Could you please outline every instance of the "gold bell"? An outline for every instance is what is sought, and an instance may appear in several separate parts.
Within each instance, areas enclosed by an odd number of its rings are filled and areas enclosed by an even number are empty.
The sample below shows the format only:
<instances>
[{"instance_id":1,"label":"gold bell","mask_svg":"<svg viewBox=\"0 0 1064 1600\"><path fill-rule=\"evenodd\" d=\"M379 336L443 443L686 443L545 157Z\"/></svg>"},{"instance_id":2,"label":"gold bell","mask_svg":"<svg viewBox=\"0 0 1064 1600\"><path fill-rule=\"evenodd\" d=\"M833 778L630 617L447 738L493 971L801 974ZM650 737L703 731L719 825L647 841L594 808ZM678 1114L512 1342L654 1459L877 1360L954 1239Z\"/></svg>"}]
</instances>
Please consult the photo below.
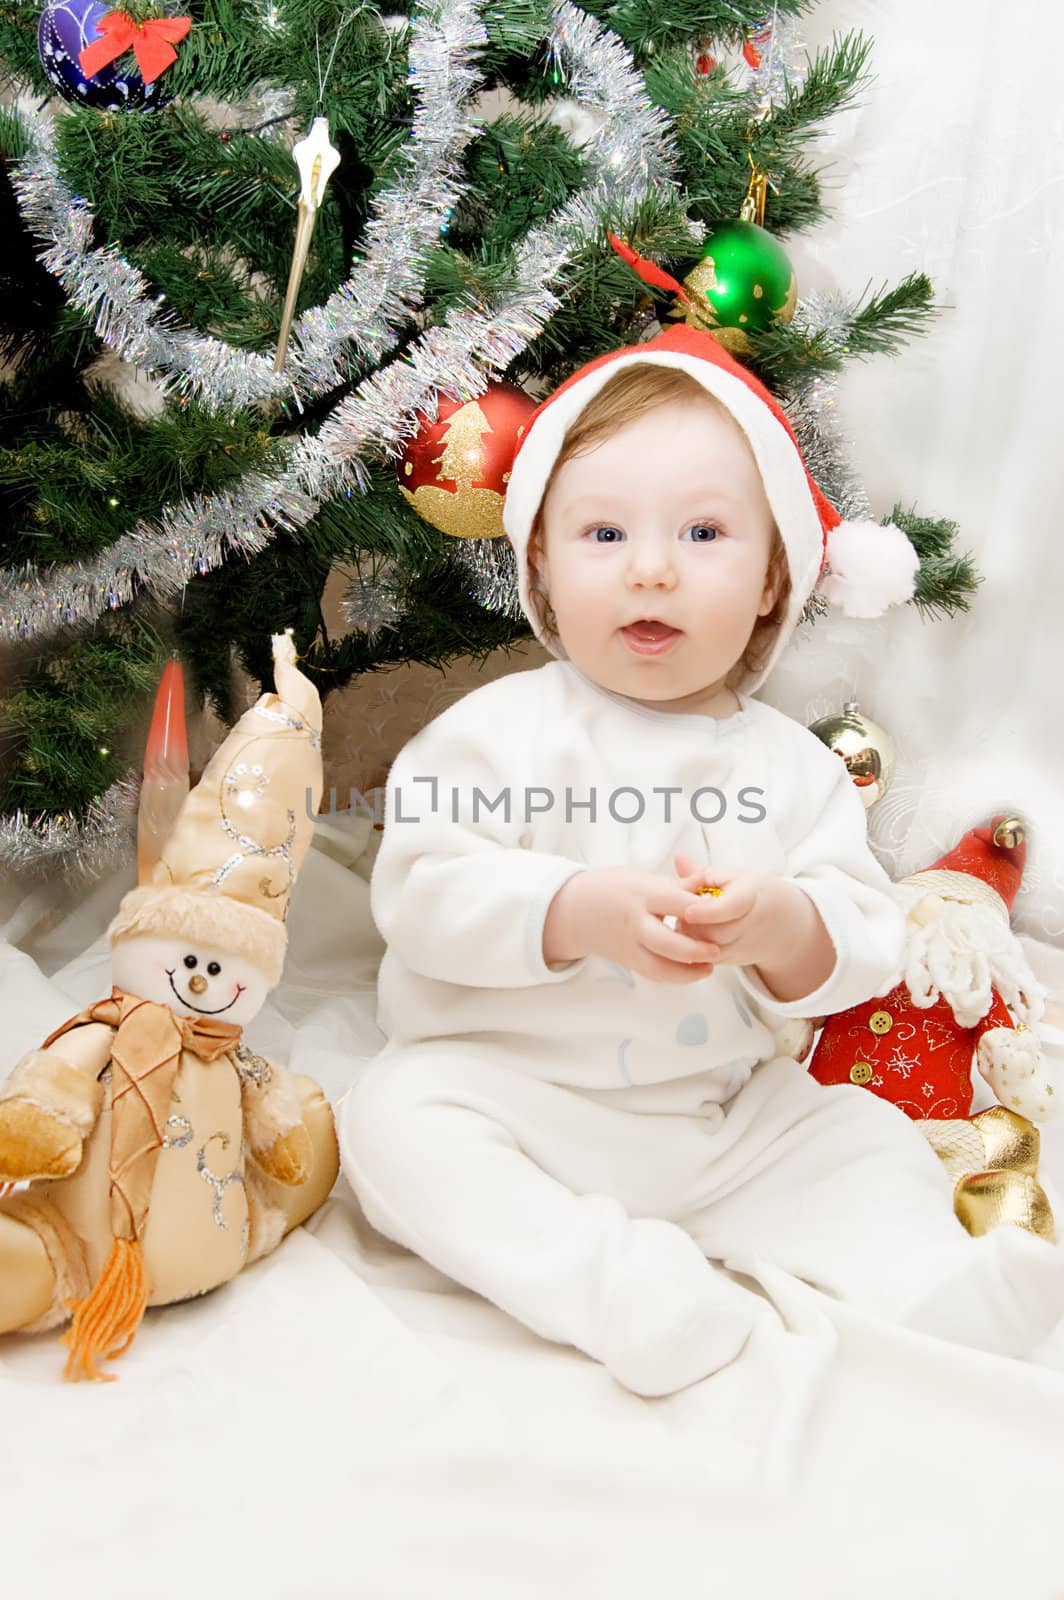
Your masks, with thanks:
<instances>
[{"instance_id":1,"label":"gold bell","mask_svg":"<svg viewBox=\"0 0 1064 1600\"><path fill-rule=\"evenodd\" d=\"M1021 818L1010 816L1001 819L993 830L992 842L1000 848L1014 849L1025 841L1026 833L1026 827L1024 822Z\"/></svg>"},{"instance_id":2,"label":"gold bell","mask_svg":"<svg viewBox=\"0 0 1064 1600\"><path fill-rule=\"evenodd\" d=\"M1021 1227L1051 1242L1055 1239L1054 1220L1047 1196L1035 1177L1029 1173L1005 1170L993 1170L968 1174L959 1181L954 1192L954 1212L970 1234L980 1236L999 1226L1009 1224Z\"/></svg>"}]
</instances>

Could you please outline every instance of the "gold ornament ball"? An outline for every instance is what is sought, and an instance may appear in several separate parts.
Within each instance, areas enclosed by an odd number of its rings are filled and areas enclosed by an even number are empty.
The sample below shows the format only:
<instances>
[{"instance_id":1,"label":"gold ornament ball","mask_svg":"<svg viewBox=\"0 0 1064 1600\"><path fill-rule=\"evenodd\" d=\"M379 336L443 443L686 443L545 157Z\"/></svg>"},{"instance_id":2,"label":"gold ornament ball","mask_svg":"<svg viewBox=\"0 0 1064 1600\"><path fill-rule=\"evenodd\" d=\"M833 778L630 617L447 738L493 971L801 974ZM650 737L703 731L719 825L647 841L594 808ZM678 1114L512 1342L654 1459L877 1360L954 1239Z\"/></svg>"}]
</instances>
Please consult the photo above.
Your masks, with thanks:
<instances>
[{"instance_id":1,"label":"gold ornament ball","mask_svg":"<svg viewBox=\"0 0 1064 1600\"><path fill-rule=\"evenodd\" d=\"M893 740L885 730L862 714L856 701L846 703L841 713L834 713L811 724L810 729L825 745L843 760L866 808L870 808L888 789L895 770L895 752Z\"/></svg>"}]
</instances>

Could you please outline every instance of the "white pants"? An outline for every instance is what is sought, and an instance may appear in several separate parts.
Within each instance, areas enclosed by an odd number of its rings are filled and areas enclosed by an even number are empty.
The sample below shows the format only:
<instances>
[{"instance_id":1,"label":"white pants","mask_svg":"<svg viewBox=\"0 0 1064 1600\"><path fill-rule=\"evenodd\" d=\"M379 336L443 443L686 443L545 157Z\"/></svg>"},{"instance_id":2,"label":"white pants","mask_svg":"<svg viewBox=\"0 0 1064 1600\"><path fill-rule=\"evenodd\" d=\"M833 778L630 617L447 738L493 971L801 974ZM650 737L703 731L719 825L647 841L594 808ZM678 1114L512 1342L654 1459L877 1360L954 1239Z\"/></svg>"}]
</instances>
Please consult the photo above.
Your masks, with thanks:
<instances>
[{"instance_id":1,"label":"white pants","mask_svg":"<svg viewBox=\"0 0 1064 1600\"><path fill-rule=\"evenodd\" d=\"M1026 1357L1064 1317L1064 1251L1012 1225L972 1239L952 1213L950 1183L937 1157L902 1112L856 1087L819 1085L790 1057L764 1063L724 1106L697 1097L712 1092L709 1076L690 1079L689 1112L623 1109L623 1091L601 1096L537 1079L480 1040L435 1040L381 1054L365 1064L344 1104L339 1129L343 1167L372 1225L548 1339L573 1345L602 1362L622 1385L645 1396L671 1393L717 1370L738 1354L758 1318L779 1319L769 1300L734 1276L766 1261L836 1297L911 1328L1002 1354Z\"/></svg>"}]
</instances>

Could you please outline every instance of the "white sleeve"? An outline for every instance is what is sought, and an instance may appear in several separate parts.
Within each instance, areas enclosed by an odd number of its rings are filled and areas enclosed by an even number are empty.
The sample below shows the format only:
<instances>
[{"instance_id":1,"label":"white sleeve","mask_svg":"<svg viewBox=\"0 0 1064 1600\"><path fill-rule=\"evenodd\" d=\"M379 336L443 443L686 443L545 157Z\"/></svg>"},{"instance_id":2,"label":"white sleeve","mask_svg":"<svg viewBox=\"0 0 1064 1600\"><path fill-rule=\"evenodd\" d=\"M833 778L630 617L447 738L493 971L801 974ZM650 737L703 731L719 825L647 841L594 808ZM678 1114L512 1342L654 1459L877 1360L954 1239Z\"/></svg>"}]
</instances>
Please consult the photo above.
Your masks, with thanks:
<instances>
[{"instance_id":1,"label":"white sleeve","mask_svg":"<svg viewBox=\"0 0 1064 1600\"><path fill-rule=\"evenodd\" d=\"M775 999L751 967L735 969L743 986L764 1008L784 1017L809 1018L837 1013L888 991L902 974L905 936L905 918L894 896L891 881L868 844L866 810L843 761L808 733L815 746L800 747L799 790L783 841L786 852L785 880L795 883L814 902L835 948L836 960L833 970L817 990L790 1003Z\"/></svg>"},{"instance_id":2,"label":"white sleeve","mask_svg":"<svg viewBox=\"0 0 1064 1600\"><path fill-rule=\"evenodd\" d=\"M524 815L524 764L520 750L535 746L535 730L523 722L507 724L503 714L489 736L462 701L410 740L394 762L388 779L384 830L371 877L371 909L381 936L411 970L435 980L479 987L517 987L562 981L586 966L586 957L553 970L543 960L543 927L550 901L564 882L584 867L580 861L523 846L531 831ZM505 712L506 705L491 697L490 708Z\"/></svg>"}]
</instances>

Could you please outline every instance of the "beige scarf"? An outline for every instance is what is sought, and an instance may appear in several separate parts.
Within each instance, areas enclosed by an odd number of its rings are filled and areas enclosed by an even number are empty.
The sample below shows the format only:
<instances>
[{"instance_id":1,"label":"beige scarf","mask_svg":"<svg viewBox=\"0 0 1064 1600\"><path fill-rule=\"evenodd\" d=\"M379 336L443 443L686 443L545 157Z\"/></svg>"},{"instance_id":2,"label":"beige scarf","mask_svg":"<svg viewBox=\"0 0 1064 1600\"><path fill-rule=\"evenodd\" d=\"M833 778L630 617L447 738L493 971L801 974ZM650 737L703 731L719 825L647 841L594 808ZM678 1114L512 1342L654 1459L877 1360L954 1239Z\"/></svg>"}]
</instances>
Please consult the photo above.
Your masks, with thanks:
<instances>
[{"instance_id":1,"label":"beige scarf","mask_svg":"<svg viewBox=\"0 0 1064 1600\"><path fill-rule=\"evenodd\" d=\"M159 1151L162 1147L182 1049L189 1049L207 1063L236 1048L242 1033L241 1027L209 1018L178 1018L166 1004L149 1002L114 988L111 995L67 1021L45 1041L45 1048L70 1029L94 1021L116 1028L111 1050L113 1078L109 1187L113 1246L94 1288L84 1300L70 1303L73 1320L63 1339L70 1348L65 1377L110 1380L113 1375L98 1372L94 1361L102 1354L113 1360L132 1342L145 1310L148 1293L142 1246Z\"/></svg>"}]
</instances>

